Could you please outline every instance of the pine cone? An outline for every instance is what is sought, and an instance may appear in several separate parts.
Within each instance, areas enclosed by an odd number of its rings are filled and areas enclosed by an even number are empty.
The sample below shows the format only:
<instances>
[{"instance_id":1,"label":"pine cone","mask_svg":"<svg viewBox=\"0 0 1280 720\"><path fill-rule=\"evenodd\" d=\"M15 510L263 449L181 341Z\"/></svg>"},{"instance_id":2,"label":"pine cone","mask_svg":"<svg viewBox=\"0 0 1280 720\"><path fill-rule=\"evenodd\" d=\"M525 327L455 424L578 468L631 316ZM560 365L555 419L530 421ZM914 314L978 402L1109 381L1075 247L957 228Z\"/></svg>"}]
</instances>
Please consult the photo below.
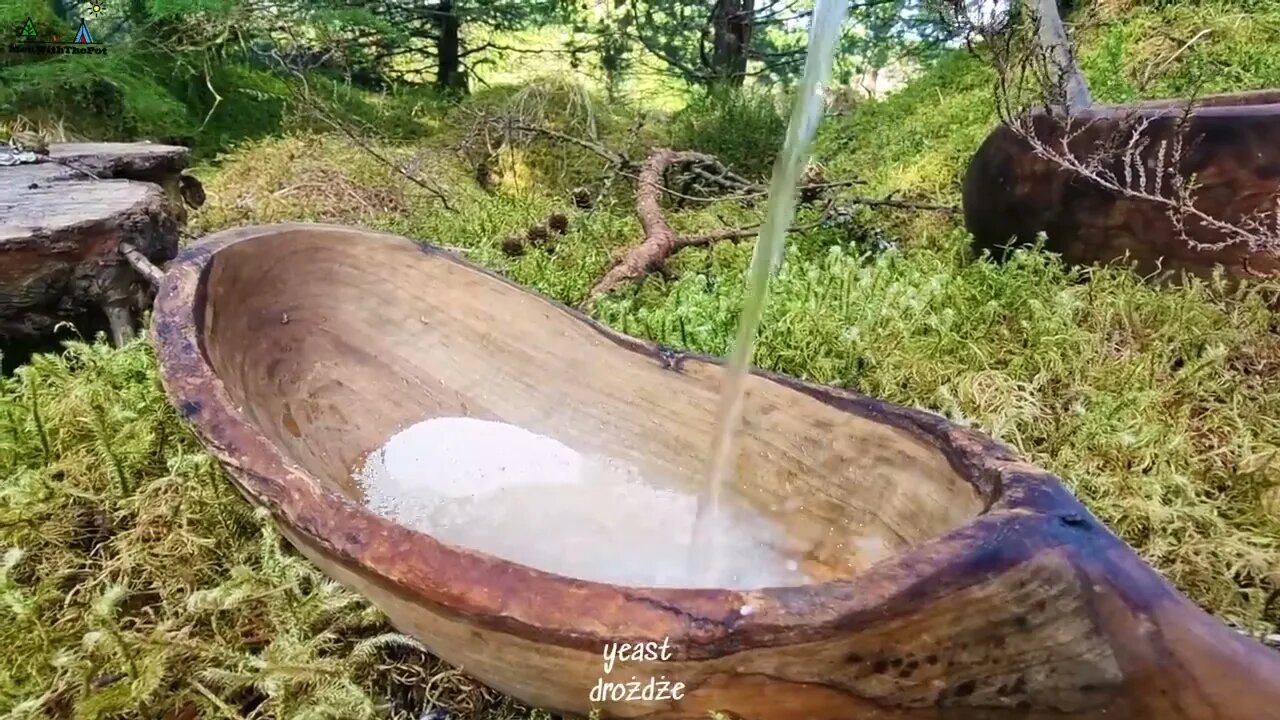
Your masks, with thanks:
<instances>
[{"instance_id":1,"label":"pine cone","mask_svg":"<svg viewBox=\"0 0 1280 720\"><path fill-rule=\"evenodd\" d=\"M536 246L541 246L546 244L550 236L547 227L541 224L535 224L528 228L526 235L526 239L532 244Z\"/></svg>"},{"instance_id":2,"label":"pine cone","mask_svg":"<svg viewBox=\"0 0 1280 720\"><path fill-rule=\"evenodd\" d=\"M548 219L548 225L553 232L563 235L569 230L569 219L564 213L556 212L550 215Z\"/></svg>"},{"instance_id":3,"label":"pine cone","mask_svg":"<svg viewBox=\"0 0 1280 720\"><path fill-rule=\"evenodd\" d=\"M505 238L501 244L501 248L504 254L509 257L515 257L522 256L525 251L524 242L518 235L512 235Z\"/></svg>"},{"instance_id":4,"label":"pine cone","mask_svg":"<svg viewBox=\"0 0 1280 720\"><path fill-rule=\"evenodd\" d=\"M576 207L583 210L590 209L594 203L594 199L589 189L585 187L578 187L573 192L573 201Z\"/></svg>"}]
</instances>

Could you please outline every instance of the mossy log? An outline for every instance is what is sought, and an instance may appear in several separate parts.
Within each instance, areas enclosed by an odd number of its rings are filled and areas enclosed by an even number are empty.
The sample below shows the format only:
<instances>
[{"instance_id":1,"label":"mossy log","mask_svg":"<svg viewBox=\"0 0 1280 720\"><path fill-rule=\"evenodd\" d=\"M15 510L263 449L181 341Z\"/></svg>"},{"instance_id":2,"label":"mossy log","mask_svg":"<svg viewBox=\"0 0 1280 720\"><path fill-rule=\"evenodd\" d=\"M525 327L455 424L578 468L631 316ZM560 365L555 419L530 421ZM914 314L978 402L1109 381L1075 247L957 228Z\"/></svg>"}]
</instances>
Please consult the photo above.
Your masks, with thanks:
<instances>
[{"instance_id":1,"label":"mossy log","mask_svg":"<svg viewBox=\"0 0 1280 720\"><path fill-rule=\"evenodd\" d=\"M1280 90L1202 97L1188 115L1184 101L1170 100L1118 106L1092 106L1076 112L1069 122L1043 115L1034 116L1028 133L1002 125L989 135L971 160L963 185L964 218L978 248L1000 253L1005 245L1030 245L1041 231L1046 235L1046 249L1060 254L1067 263L1083 265L1128 261L1143 275L1171 271L1207 277L1220 265L1232 280L1280 277ZM1198 184L1193 205L1204 218L1145 197L1141 193L1177 200L1175 181ZM1141 192L1120 192L1103 185L1061 161L1070 157ZM1253 229L1252 240L1205 218L1238 228ZM1170 172L1157 169L1166 163Z\"/></svg>"},{"instance_id":2,"label":"mossy log","mask_svg":"<svg viewBox=\"0 0 1280 720\"><path fill-rule=\"evenodd\" d=\"M776 521L805 556L817 584L747 590L623 587L557 575L449 544L367 510L351 469L396 431L425 417L465 415L507 421L586 451L633 464L689 492L701 486L725 369L715 358L680 353L606 329L587 317L448 254L395 236L336 226L292 224L227 230L183 251L165 275L153 326L161 375L169 398L249 501L270 510L283 534L323 572L368 597L399 628L481 681L535 706L583 716L596 704L606 717L705 720L712 709L750 720L1260 720L1280 709L1280 655L1220 623L1182 595L1091 514L1049 473L1027 464L994 440L932 414L758 370L748 380L741 456L730 492ZM629 682L633 677L683 683L680 699L591 702L597 681ZM612 643L665 642L672 654L665 660L620 663L606 674L602 654ZM863 556L864 538L889 552Z\"/></svg>"},{"instance_id":3,"label":"mossy log","mask_svg":"<svg viewBox=\"0 0 1280 720\"><path fill-rule=\"evenodd\" d=\"M116 342L123 342L133 333L135 320L150 304L155 288L133 266L122 250L132 250L132 262L165 263L177 254L179 225L185 218L182 196L198 189L198 183L181 175L190 160L187 148L146 143L70 143L53 145L34 163L0 166L0 341L23 342L52 335L63 321L101 326L98 320L106 321Z\"/></svg>"}]
</instances>

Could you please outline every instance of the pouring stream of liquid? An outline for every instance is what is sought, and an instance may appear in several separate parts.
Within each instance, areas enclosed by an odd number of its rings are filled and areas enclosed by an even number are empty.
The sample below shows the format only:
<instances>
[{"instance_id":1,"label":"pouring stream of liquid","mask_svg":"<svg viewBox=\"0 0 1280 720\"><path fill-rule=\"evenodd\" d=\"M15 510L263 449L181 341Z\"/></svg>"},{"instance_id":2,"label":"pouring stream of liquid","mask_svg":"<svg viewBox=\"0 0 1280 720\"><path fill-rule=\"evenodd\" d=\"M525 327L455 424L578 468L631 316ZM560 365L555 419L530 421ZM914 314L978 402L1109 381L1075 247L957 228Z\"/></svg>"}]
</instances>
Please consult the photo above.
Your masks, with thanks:
<instances>
[{"instance_id":1,"label":"pouring stream of liquid","mask_svg":"<svg viewBox=\"0 0 1280 720\"><path fill-rule=\"evenodd\" d=\"M824 108L821 90L830 73L848 0L818 0L812 19L805 71L781 153L775 164L766 216L749 270L744 308L724 381L708 475L698 491L604 453L582 450L537 430L508 422L436 413L400 430L354 470L371 510L448 545L472 549L547 572L599 582L645 587L709 587L739 589L800 585L812 581L799 562L805 545L786 533L770 514L723 494L723 486L734 473L747 374L763 312L769 278L782 261L785 234L795 215L797 184ZM671 523L693 525L693 535L670 534Z\"/></svg>"},{"instance_id":2,"label":"pouring stream of liquid","mask_svg":"<svg viewBox=\"0 0 1280 720\"><path fill-rule=\"evenodd\" d=\"M746 380L766 300L769 279L782 261L786 232L794 220L798 180L807 162L812 141L825 110L822 88L829 78L848 3L844 0L818 0L811 19L805 70L791 116L784 145L775 162L770 187L766 219L760 233L748 272L744 306L723 383L715 436L706 483L698 499L690 551L690 562L695 573L711 581L718 576L722 559L717 528L723 486L736 464L738 431L742 418Z\"/></svg>"}]
</instances>

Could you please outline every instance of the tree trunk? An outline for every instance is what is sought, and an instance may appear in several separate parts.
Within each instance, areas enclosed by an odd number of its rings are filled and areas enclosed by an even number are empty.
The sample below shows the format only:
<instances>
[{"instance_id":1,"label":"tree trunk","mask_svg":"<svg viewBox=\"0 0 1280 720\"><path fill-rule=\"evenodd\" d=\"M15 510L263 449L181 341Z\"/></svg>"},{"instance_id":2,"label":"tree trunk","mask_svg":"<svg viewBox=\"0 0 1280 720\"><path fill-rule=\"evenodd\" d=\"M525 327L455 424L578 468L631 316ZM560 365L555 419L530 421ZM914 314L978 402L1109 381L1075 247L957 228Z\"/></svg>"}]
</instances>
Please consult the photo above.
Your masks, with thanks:
<instances>
[{"instance_id":1,"label":"tree trunk","mask_svg":"<svg viewBox=\"0 0 1280 720\"><path fill-rule=\"evenodd\" d=\"M713 84L739 86L743 84L754 26L754 0L717 0L712 12L713 50L709 61Z\"/></svg>"},{"instance_id":2,"label":"tree trunk","mask_svg":"<svg viewBox=\"0 0 1280 720\"><path fill-rule=\"evenodd\" d=\"M865 75L865 79L869 84L864 83L864 87L868 93L868 97L873 100L878 98L879 92L879 77L880 69L872 67Z\"/></svg>"},{"instance_id":3,"label":"tree trunk","mask_svg":"<svg viewBox=\"0 0 1280 720\"><path fill-rule=\"evenodd\" d=\"M1037 27L1037 41L1044 55L1050 73L1052 103L1067 115L1074 115L1092 105L1092 97L1082 72L1079 67L1059 13L1057 0L1027 0Z\"/></svg>"},{"instance_id":4,"label":"tree trunk","mask_svg":"<svg viewBox=\"0 0 1280 720\"><path fill-rule=\"evenodd\" d=\"M437 69L436 86L440 89L452 92L466 93L468 89L466 76L461 66L461 54L460 23L453 0L444 0L437 6L439 35L437 49Z\"/></svg>"}]
</instances>

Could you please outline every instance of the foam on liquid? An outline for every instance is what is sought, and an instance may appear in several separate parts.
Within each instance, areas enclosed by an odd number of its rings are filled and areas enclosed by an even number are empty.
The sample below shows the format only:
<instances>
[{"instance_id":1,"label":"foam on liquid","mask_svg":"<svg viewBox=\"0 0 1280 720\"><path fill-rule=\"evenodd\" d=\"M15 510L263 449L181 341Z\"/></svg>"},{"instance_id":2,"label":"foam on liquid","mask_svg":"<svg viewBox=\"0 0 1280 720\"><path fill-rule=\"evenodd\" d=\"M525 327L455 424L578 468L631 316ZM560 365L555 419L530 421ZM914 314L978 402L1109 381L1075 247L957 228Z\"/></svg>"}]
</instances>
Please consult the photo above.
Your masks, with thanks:
<instances>
[{"instance_id":1,"label":"foam on liquid","mask_svg":"<svg viewBox=\"0 0 1280 720\"><path fill-rule=\"evenodd\" d=\"M633 467L611 459L584 454L554 439L505 423L462 417L442 417L426 420L402 430L369 456L356 475L366 491L367 505L378 514L452 545L466 547L539 569L571 577L629 586L752 588L803 584L810 581L780 548L786 546L783 531L763 515L736 504L722 503L714 529L722 561L714 576L695 574L689 565L690 539L688 532L697 510L697 496L655 484Z\"/></svg>"}]
</instances>

